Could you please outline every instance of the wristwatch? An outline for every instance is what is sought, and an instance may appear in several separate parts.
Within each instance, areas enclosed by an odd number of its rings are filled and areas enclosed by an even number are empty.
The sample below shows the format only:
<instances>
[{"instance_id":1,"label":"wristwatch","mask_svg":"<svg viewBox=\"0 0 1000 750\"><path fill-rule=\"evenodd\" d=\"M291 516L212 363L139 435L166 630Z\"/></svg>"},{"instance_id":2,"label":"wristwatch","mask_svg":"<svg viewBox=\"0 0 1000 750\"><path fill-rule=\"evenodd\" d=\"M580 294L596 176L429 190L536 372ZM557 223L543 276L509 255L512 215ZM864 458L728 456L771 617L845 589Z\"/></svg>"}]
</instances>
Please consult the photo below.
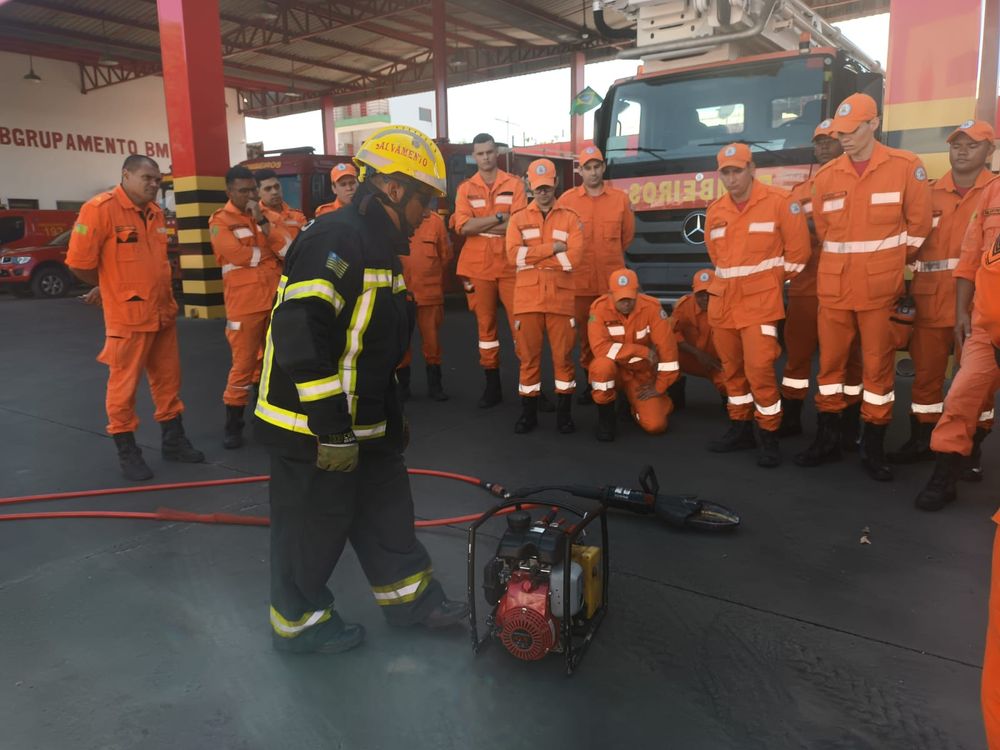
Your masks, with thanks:
<instances>
[{"instance_id":1,"label":"wristwatch","mask_svg":"<svg viewBox=\"0 0 1000 750\"><path fill-rule=\"evenodd\" d=\"M265 216L256 222L258 226L263 226L269 223L269 219Z\"/></svg>"},{"instance_id":2,"label":"wristwatch","mask_svg":"<svg viewBox=\"0 0 1000 750\"><path fill-rule=\"evenodd\" d=\"M498 212L495 214L495 218L499 221L498 222L502 223L506 220L506 216L507 215L502 212Z\"/></svg>"}]
</instances>

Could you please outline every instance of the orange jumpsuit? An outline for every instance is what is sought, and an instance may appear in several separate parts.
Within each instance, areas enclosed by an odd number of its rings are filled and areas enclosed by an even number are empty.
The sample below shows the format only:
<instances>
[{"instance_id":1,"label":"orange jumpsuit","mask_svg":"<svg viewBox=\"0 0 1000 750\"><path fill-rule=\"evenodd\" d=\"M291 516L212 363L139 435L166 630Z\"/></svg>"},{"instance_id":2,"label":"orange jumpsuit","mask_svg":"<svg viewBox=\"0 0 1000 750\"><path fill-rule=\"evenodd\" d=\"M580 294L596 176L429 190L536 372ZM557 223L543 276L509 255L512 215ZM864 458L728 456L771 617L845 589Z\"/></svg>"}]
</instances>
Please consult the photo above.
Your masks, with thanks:
<instances>
[{"instance_id":1,"label":"orange jumpsuit","mask_svg":"<svg viewBox=\"0 0 1000 750\"><path fill-rule=\"evenodd\" d=\"M881 426L890 422L894 397L894 353L889 316L903 289L903 273L906 262L913 260L931 229L930 193L925 170L918 157L909 152L890 148L876 142L867 167L860 178L847 153L825 164L813 178L812 216L822 247L817 272L817 291L820 303L819 320L820 362L816 402L818 411L837 413L845 408L846 369L853 342L860 332L863 371L862 418L867 422Z\"/></svg>"},{"instance_id":2,"label":"orange jumpsuit","mask_svg":"<svg viewBox=\"0 0 1000 750\"><path fill-rule=\"evenodd\" d=\"M97 359L109 367L106 401L108 420L107 431L111 434L134 432L139 423L134 407L139 378L145 370L155 408L154 418L159 422L169 421L184 411L179 395L181 376L176 327L177 305L172 293L170 268L167 257L167 233L163 213L154 202L140 210L119 186L91 199L82 207L70 239L66 262L69 267L97 270L106 330L105 344Z\"/></svg>"},{"instance_id":3,"label":"orange jumpsuit","mask_svg":"<svg viewBox=\"0 0 1000 750\"><path fill-rule=\"evenodd\" d=\"M600 405L614 402L619 382L623 387L635 420L644 431L651 434L663 433L667 428L668 418L674 407L666 391L676 381L680 371L676 339L665 311L655 298L641 293L637 295L635 307L630 315L624 316L616 309L614 300L609 292L597 298L589 312L588 337L595 356L589 369L594 402ZM658 396L643 400L637 398L640 387L652 384ZM650 348L655 349L657 362L655 367L649 357Z\"/></svg>"},{"instance_id":4,"label":"orange jumpsuit","mask_svg":"<svg viewBox=\"0 0 1000 750\"><path fill-rule=\"evenodd\" d=\"M430 211L416 230L410 241L410 256L400 256L406 288L412 293L416 307L416 322L421 336L423 356L427 365L441 364L441 352L439 331L444 315L443 272L453 255L444 221L439 214ZM399 367L409 367L412 357L412 351L408 349Z\"/></svg>"},{"instance_id":5,"label":"orange jumpsuit","mask_svg":"<svg viewBox=\"0 0 1000 750\"><path fill-rule=\"evenodd\" d=\"M960 367L954 378L944 402L943 413L931 436L931 449L940 453L957 453L967 456L972 452L972 439L977 426L990 430L994 416L994 397L1000 382L1000 372L996 365L991 341L1000 341L1000 332L991 321L1000 319L1000 263L995 259L1000 258L1000 179L994 179L981 191L981 201L974 213L963 239L960 258L954 273L955 278L963 278L975 282L972 316L972 331L962 347Z\"/></svg>"},{"instance_id":6,"label":"orange jumpsuit","mask_svg":"<svg viewBox=\"0 0 1000 750\"><path fill-rule=\"evenodd\" d=\"M729 195L724 195L709 206L706 219L706 245L717 274L709 287L710 299L708 312L715 345L723 365L730 419L743 422L755 417L761 429L774 432L781 424L781 404L774 364L780 353L776 323L785 316L781 290L785 280L801 272L809 259L810 249L808 228L802 206L791 200L787 191L754 180L749 198L741 211Z\"/></svg>"},{"instance_id":7,"label":"orange jumpsuit","mask_svg":"<svg viewBox=\"0 0 1000 750\"><path fill-rule=\"evenodd\" d=\"M809 261L802 273L792 279L787 289L786 319L784 333L786 352L786 363L782 374L781 391L783 399L805 400L812 368L812 359L818 348L818 302L816 290L816 276L820 253L820 242L811 231L811 252ZM862 378L860 347L855 344L850 353L844 390L846 403L854 404L861 400ZM791 197L800 204L807 220L811 220L812 210L812 179L793 187Z\"/></svg>"},{"instance_id":8,"label":"orange jumpsuit","mask_svg":"<svg viewBox=\"0 0 1000 750\"><path fill-rule=\"evenodd\" d=\"M708 312L700 309L692 293L681 298L673 308L672 327L676 338L718 359L718 355L713 340L712 330L708 320ZM722 369L708 371L693 355L679 349L680 371L685 374L701 377L711 380L720 393L725 393L725 381Z\"/></svg>"},{"instance_id":9,"label":"orange jumpsuit","mask_svg":"<svg viewBox=\"0 0 1000 750\"><path fill-rule=\"evenodd\" d=\"M586 370L593 358L585 328L591 306L598 296L608 291L608 280L612 272L625 266L625 249L631 244L635 234L635 220L627 194L605 183L597 196L591 196L583 185L568 190L559 197L558 205L570 208L577 212L583 224L584 249L583 258L574 273L576 287L575 318L580 340L580 364Z\"/></svg>"},{"instance_id":10,"label":"orange jumpsuit","mask_svg":"<svg viewBox=\"0 0 1000 750\"><path fill-rule=\"evenodd\" d=\"M536 398L541 393L541 358L544 338L548 338L552 356L556 394L571 394L576 388L572 351L575 341L574 300L575 284L572 273L583 252L583 237L579 216L571 209L553 206L545 216L534 201L512 215L506 231L506 254L508 262L516 271L513 306L516 353L520 361L519 395ZM566 244L565 251L555 252L553 246L558 240Z\"/></svg>"},{"instance_id":11,"label":"orange jumpsuit","mask_svg":"<svg viewBox=\"0 0 1000 750\"><path fill-rule=\"evenodd\" d=\"M284 231L287 236L287 242L286 247L280 254L283 259L288 246L298 235L302 228L308 221L302 212L289 206L287 203L283 203L281 211L276 211L262 205L263 211L271 223L280 226Z\"/></svg>"},{"instance_id":12,"label":"orange jumpsuit","mask_svg":"<svg viewBox=\"0 0 1000 750\"><path fill-rule=\"evenodd\" d=\"M250 215L240 211L231 202L214 212L209 222L212 246L217 262L222 269L224 300L227 314L226 335L232 354L232 363L223 397L226 406L245 406L249 399L249 388L259 377L266 332L280 275L282 252L287 249L287 235L282 227L272 222L268 236L264 234Z\"/></svg>"},{"instance_id":13,"label":"orange jumpsuit","mask_svg":"<svg viewBox=\"0 0 1000 750\"><path fill-rule=\"evenodd\" d=\"M951 171L932 184L932 231L918 252L910 292L916 304L916 313L909 348L915 367L911 411L920 422L934 423L938 421L943 411L945 375L949 356L953 351L956 298L956 282L952 272L957 268L963 238L973 213L979 204L983 188L994 178L985 168L963 198L956 190Z\"/></svg>"},{"instance_id":14,"label":"orange jumpsuit","mask_svg":"<svg viewBox=\"0 0 1000 750\"><path fill-rule=\"evenodd\" d=\"M326 213L330 213L338 210L344 206L339 199L335 199L334 201L319 205L314 212L314 217L318 218L320 216Z\"/></svg>"},{"instance_id":15,"label":"orange jumpsuit","mask_svg":"<svg viewBox=\"0 0 1000 750\"><path fill-rule=\"evenodd\" d=\"M477 235L466 236L460 253L456 273L469 280L472 288L467 294L469 306L477 318L480 365L485 369L499 368L499 341L497 333L497 312L498 300L504 305L513 335L514 327L514 269L505 256L504 234L488 231ZM527 203L522 179L497 169L497 175L492 184L487 185L478 172L459 186L455 201L455 225L459 233L471 218L493 217L498 213L510 214L525 207Z\"/></svg>"}]
</instances>

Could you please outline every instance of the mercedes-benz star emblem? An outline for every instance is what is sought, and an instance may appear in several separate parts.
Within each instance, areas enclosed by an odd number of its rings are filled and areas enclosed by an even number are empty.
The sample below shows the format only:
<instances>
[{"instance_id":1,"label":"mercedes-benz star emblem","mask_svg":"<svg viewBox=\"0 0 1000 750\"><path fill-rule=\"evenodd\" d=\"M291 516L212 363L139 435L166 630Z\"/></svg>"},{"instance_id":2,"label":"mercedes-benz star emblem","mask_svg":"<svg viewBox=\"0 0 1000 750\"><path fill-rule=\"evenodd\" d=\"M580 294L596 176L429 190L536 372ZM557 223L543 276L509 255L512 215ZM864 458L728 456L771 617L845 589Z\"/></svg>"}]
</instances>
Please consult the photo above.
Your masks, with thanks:
<instances>
[{"instance_id":1,"label":"mercedes-benz star emblem","mask_svg":"<svg viewBox=\"0 0 1000 750\"><path fill-rule=\"evenodd\" d=\"M705 232L706 214L703 212L695 212L688 215L684 220L682 227L682 233L685 240L691 244L704 244L705 240Z\"/></svg>"}]
</instances>

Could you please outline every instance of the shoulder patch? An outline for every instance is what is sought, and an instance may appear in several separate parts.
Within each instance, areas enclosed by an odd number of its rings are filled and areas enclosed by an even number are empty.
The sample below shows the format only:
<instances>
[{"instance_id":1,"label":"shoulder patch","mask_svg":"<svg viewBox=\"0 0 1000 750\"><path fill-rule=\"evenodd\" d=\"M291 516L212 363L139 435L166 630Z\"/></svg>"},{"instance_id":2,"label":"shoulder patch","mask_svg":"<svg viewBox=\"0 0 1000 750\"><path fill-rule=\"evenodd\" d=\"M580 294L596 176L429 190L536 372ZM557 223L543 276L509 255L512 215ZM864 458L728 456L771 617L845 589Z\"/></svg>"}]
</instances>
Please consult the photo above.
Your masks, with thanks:
<instances>
[{"instance_id":1,"label":"shoulder patch","mask_svg":"<svg viewBox=\"0 0 1000 750\"><path fill-rule=\"evenodd\" d=\"M794 201L790 203L789 208L790 212L794 215L800 214L801 210L801 206L798 201Z\"/></svg>"},{"instance_id":2,"label":"shoulder patch","mask_svg":"<svg viewBox=\"0 0 1000 750\"><path fill-rule=\"evenodd\" d=\"M210 236L214 237L214 236L218 235L220 228L218 225L212 225L210 228Z\"/></svg>"},{"instance_id":3,"label":"shoulder patch","mask_svg":"<svg viewBox=\"0 0 1000 750\"><path fill-rule=\"evenodd\" d=\"M594 314L590 314L588 318L588 322L593 322L597 319L596 318Z\"/></svg>"},{"instance_id":4,"label":"shoulder patch","mask_svg":"<svg viewBox=\"0 0 1000 750\"><path fill-rule=\"evenodd\" d=\"M328 256L325 262L326 268L334 272L338 278L342 278L348 269L348 263L341 258L336 252L331 251Z\"/></svg>"},{"instance_id":5,"label":"shoulder patch","mask_svg":"<svg viewBox=\"0 0 1000 750\"><path fill-rule=\"evenodd\" d=\"M87 225L78 222L74 226L73 232L84 235L88 233L89 229Z\"/></svg>"},{"instance_id":6,"label":"shoulder patch","mask_svg":"<svg viewBox=\"0 0 1000 750\"><path fill-rule=\"evenodd\" d=\"M660 311L660 315L661 319L666 319L669 317L667 311L661 307Z\"/></svg>"},{"instance_id":7,"label":"shoulder patch","mask_svg":"<svg viewBox=\"0 0 1000 750\"><path fill-rule=\"evenodd\" d=\"M915 178L919 181L923 181L927 179L927 174L925 168L922 166L918 166L914 173Z\"/></svg>"}]
</instances>

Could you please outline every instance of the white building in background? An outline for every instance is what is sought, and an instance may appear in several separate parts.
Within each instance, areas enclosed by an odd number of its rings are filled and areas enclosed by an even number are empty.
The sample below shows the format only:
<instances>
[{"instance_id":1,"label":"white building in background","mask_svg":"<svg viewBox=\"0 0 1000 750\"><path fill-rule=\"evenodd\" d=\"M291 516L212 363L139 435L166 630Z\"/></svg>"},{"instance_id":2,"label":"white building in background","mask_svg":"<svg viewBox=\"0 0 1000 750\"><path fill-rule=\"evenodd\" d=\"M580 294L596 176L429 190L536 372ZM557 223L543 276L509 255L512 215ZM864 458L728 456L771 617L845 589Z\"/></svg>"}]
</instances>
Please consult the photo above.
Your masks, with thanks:
<instances>
[{"instance_id":1,"label":"white building in background","mask_svg":"<svg viewBox=\"0 0 1000 750\"><path fill-rule=\"evenodd\" d=\"M405 125L419 129L432 137L436 135L434 104L434 96L432 92L423 93L378 100L341 107L336 107L334 111L334 121L337 143L337 154L350 155L356 153L362 142L376 130L388 124Z\"/></svg>"},{"instance_id":2,"label":"white building in background","mask_svg":"<svg viewBox=\"0 0 1000 750\"><path fill-rule=\"evenodd\" d=\"M25 80L30 64L27 56L0 52L0 171L0 204L14 207L73 210L96 193L118 183L121 164L130 153L147 154L156 160L164 172L170 171L170 149L162 78L152 76L81 94L79 67L72 63L34 57L33 68L41 82ZM225 89L230 164L246 159L245 119L238 111L235 89Z\"/></svg>"}]
</instances>

